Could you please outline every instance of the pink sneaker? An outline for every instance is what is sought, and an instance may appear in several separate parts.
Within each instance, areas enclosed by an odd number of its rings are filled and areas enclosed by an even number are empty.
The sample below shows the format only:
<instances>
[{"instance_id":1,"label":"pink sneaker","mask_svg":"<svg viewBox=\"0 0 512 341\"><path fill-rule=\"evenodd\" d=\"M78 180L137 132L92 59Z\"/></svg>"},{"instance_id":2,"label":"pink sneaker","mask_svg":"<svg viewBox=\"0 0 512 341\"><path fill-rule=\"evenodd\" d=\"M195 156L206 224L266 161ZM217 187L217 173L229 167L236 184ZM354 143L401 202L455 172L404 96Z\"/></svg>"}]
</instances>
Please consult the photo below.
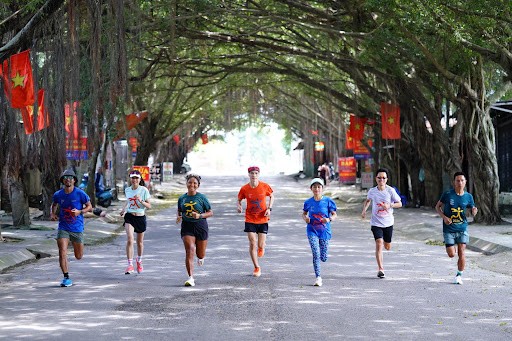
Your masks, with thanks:
<instances>
[{"instance_id":1,"label":"pink sneaker","mask_svg":"<svg viewBox=\"0 0 512 341\"><path fill-rule=\"evenodd\" d=\"M137 261L136 263L137 271L139 274L143 272L143 268L142 261Z\"/></svg>"},{"instance_id":2,"label":"pink sneaker","mask_svg":"<svg viewBox=\"0 0 512 341\"><path fill-rule=\"evenodd\" d=\"M129 265L126 269L125 271L125 275L126 273L127 275L132 273L133 271L134 273L134 269L133 265Z\"/></svg>"}]
</instances>

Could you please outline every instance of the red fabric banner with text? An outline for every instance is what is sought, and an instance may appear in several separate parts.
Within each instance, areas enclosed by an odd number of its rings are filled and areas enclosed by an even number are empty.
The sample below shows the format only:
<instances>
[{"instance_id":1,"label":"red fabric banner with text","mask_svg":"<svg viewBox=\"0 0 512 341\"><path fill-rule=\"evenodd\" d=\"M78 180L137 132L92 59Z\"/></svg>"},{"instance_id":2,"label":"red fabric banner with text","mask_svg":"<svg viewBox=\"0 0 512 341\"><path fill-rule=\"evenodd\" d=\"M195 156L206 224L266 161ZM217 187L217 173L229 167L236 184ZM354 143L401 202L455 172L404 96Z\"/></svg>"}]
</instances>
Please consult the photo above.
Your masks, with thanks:
<instances>
[{"instance_id":1,"label":"red fabric banner with text","mask_svg":"<svg viewBox=\"0 0 512 341\"><path fill-rule=\"evenodd\" d=\"M401 139L400 122L400 107L396 105L383 102L381 102L382 127L382 139Z\"/></svg>"},{"instance_id":2,"label":"red fabric banner with text","mask_svg":"<svg viewBox=\"0 0 512 341\"><path fill-rule=\"evenodd\" d=\"M10 64L6 59L3 63L1 72L4 83L4 89L7 97L11 102L11 107L16 108L25 108L26 106L34 104L34 88L32 72L32 68L30 62L30 49L14 55L9 58Z\"/></svg>"}]
</instances>

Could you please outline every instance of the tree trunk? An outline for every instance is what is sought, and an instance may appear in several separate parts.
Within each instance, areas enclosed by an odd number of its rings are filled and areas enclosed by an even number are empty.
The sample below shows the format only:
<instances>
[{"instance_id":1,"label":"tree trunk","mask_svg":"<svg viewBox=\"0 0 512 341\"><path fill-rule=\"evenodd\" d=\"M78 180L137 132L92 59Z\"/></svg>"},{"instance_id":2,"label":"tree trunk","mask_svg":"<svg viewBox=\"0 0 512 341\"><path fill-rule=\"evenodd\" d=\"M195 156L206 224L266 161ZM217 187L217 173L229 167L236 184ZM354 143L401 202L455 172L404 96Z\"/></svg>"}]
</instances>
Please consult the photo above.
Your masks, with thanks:
<instances>
[{"instance_id":1,"label":"tree trunk","mask_svg":"<svg viewBox=\"0 0 512 341\"><path fill-rule=\"evenodd\" d=\"M19 179L13 179L12 176L9 180L9 187L10 199L12 207L13 226L29 226L31 223L29 207L28 201L28 197L24 189L23 182Z\"/></svg>"}]
</instances>

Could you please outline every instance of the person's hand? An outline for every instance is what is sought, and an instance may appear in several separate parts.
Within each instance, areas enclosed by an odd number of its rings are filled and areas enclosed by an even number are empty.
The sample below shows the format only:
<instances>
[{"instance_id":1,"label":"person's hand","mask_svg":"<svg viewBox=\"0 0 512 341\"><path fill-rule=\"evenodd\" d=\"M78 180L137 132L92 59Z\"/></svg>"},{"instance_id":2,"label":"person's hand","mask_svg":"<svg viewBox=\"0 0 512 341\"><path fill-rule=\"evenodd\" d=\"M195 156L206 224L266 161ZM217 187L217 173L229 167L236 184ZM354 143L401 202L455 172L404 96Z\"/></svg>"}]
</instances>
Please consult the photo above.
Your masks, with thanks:
<instances>
[{"instance_id":1,"label":"person's hand","mask_svg":"<svg viewBox=\"0 0 512 341\"><path fill-rule=\"evenodd\" d=\"M176 218L176 224L179 224L181 222L182 218L182 216L178 215Z\"/></svg>"},{"instance_id":2,"label":"person's hand","mask_svg":"<svg viewBox=\"0 0 512 341\"><path fill-rule=\"evenodd\" d=\"M124 208L122 211L121 209L120 216L124 216L125 212Z\"/></svg>"},{"instance_id":3,"label":"person's hand","mask_svg":"<svg viewBox=\"0 0 512 341\"><path fill-rule=\"evenodd\" d=\"M472 215L475 216L478 212L478 208L477 207L473 207L471 211Z\"/></svg>"},{"instance_id":4,"label":"person's hand","mask_svg":"<svg viewBox=\"0 0 512 341\"><path fill-rule=\"evenodd\" d=\"M192 212L192 217L195 219L201 219L201 214L198 212Z\"/></svg>"},{"instance_id":5,"label":"person's hand","mask_svg":"<svg viewBox=\"0 0 512 341\"><path fill-rule=\"evenodd\" d=\"M79 216L81 214L81 210L76 210L78 209L74 208L70 211L72 212L74 216Z\"/></svg>"},{"instance_id":6,"label":"person's hand","mask_svg":"<svg viewBox=\"0 0 512 341\"><path fill-rule=\"evenodd\" d=\"M52 212L50 215L50 220L55 221L59 220L58 219L57 215Z\"/></svg>"},{"instance_id":7,"label":"person's hand","mask_svg":"<svg viewBox=\"0 0 512 341\"><path fill-rule=\"evenodd\" d=\"M362 211L361 216L362 219L365 219L366 217L366 211Z\"/></svg>"},{"instance_id":8,"label":"person's hand","mask_svg":"<svg viewBox=\"0 0 512 341\"><path fill-rule=\"evenodd\" d=\"M443 220L446 225L451 225L452 223L452 219L446 216L445 217L444 215Z\"/></svg>"},{"instance_id":9,"label":"person's hand","mask_svg":"<svg viewBox=\"0 0 512 341\"><path fill-rule=\"evenodd\" d=\"M308 224L310 223L310 218L307 216L303 216L304 221Z\"/></svg>"},{"instance_id":10,"label":"person's hand","mask_svg":"<svg viewBox=\"0 0 512 341\"><path fill-rule=\"evenodd\" d=\"M237 212L240 213L242 212L242 206L239 202L237 205Z\"/></svg>"}]
</instances>

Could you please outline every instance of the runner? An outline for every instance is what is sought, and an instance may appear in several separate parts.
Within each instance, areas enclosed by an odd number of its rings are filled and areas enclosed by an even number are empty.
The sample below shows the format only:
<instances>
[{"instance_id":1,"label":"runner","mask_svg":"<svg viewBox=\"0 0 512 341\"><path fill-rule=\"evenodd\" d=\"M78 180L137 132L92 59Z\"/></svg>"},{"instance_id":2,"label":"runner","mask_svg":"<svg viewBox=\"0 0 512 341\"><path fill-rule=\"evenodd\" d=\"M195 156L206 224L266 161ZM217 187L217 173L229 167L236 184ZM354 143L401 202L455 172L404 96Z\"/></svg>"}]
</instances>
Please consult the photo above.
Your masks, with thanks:
<instances>
[{"instance_id":1,"label":"runner","mask_svg":"<svg viewBox=\"0 0 512 341\"><path fill-rule=\"evenodd\" d=\"M377 170L376 177L377 186L372 188L368 191L367 198L363 205L362 215L363 220L366 216L366 210L372 202L372 213L370 222L375 241L376 249L375 253L378 267L378 271L377 275L380 279L385 277L383 262L383 245L386 250L391 250L392 237L394 220L393 209L402 207L401 199L394 188L386 184L388 178L388 174L387 170L382 168Z\"/></svg>"},{"instance_id":2,"label":"runner","mask_svg":"<svg viewBox=\"0 0 512 341\"><path fill-rule=\"evenodd\" d=\"M320 261L326 262L328 257L328 252L329 242L331 238L331 228L330 224L337 216L335 203L331 198L323 196L324 183L322 179L318 178L314 178L310 184L310 188L314 196L308 199L304 202L302 217L307 224L306 232L312 252L313 258L313 263L316 279L314 286L322 286L321 269Z\"/></svg>"},{"instance_id":3,"label":"runner","mask_svg":"<svg viewBox=\"0 0 512 341\"><path fill-rule=\"evenodd\" d=\"M72 170L65 170L60 177L60 181L65 187L59 190L54 193L50 210L50 219L54 221L59 220L57 238L57 243L59 251L59 263L64 277L60 285L62 287L70 287L73 283L69 276L67 252L69 243L71 241L76 259L79 260L83 257L84 244L83 246L84 237L83 239L84 222L83 213L92 211L92 207L89 196L82 190L74 186L78 180L75 174ZM57 218L57 208L61 209Z\"/></svg>"},{"instance_id":4,"label":"runner","mask_svg":"<svg viewBox=\"0 0 512 341\"><path fill-rule=\"evenodd\" d=\"M201 176L194 174L189 174L186 176L187 186L187 193L180 196L178 200L178 205L176 222L178 225L181 221L181 235L186 253L185 263L189 279L185 282L185 286L195 286L195 281L193 276L194 266L194 255L198 257L197 264L201 267L204 263L208 239L208 224L206 219L214 215L210 204L206 196L201 193L197 192L201 181Z\"/></svg>"},{"instance_id":5,"label":"runner","mask_svg":"<svg viewBox=\"0 0 512 341\"><path fill-rule=\"evenodd\" d=\"M147 226L145 210L151 208L150 197L149 191L145 186L144 180L142 179L141 174L138 170L132 170L129 175L131 186L125 188L125 193L126 201L120 213L124 218L124 225L127 237L126 250L128 265L124 274L131 274L134 270L133 262L134 250L134 233L137 233L137 250L136 267L139 274L143 272L143 267L142 260L144 248L144 236Z\"/></svg>"},{"instance_id":6,"label":"runner","mask_svg":"<svg viewBox=\"0 0 512 341\"><path fill-rule=\"evenodd\" d=\"M444 192L436 205L436 210L443 220L443 228L444 240L448 257L453 258L458 252L458 270L454 282L456 284L462 284L462 275L465 268L465 253L466 245L469 241L469 236L467 231L468 223L467 218L465 213L467 208L471 209L471 212L474 217L477 214L478 210L474 202L473 196L464 190L467 182L464 172L456 172L453 177L454 187L448 191ZM454 248L457 243L457 250Z\"/></svg>"},{"instance_id":7,"label":"runner","mask_svg":"<svg viewBox=\"0 0 512 341\"><path fill-rule=\"evenodd\" d=\"M257 277L261 276L261 268L257 259L264 256L266 243L266 236L268 232L268 223L274 200L273 191L269 185L259 180L260 169L256 166L252 166L248 168L249 183L241 187L238 196L237 209L238 213L242 213L242 200L246 199L245 226L244 232L247 232L249 243L249 253L254 266L253 276ZM269 201L268 206L265 198L269 197Z\"/></svg>"}]
</instances>

